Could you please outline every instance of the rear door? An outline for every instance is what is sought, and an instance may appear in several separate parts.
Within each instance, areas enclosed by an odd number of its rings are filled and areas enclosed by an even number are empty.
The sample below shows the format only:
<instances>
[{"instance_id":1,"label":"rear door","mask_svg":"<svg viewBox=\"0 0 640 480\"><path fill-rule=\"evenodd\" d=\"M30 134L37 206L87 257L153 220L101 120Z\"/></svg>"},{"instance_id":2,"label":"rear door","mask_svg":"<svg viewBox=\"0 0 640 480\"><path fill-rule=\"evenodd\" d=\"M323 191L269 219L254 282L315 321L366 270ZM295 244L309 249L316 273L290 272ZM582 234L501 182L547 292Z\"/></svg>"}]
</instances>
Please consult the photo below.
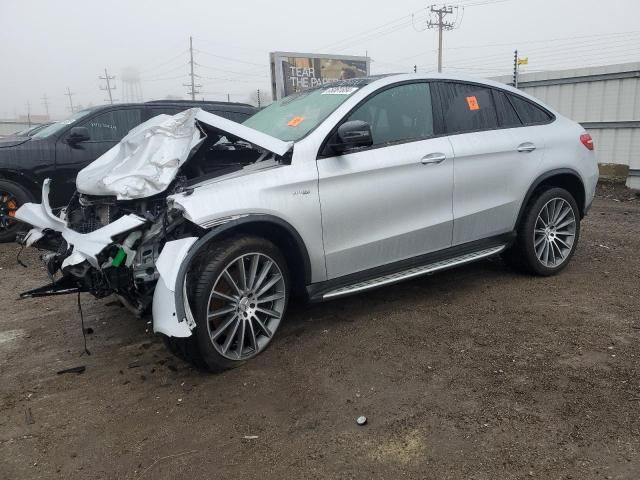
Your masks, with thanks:
<instances>
[{"instance_id":1,"label":"rear door","mask_svg":"<svg viewBox=\"0 0 640 480\"><path fill-rule=\"evenodd\" d=\"M438 82L444 131L450 140L454 155L453 168L454 172L453 207L454 220L453 235L453 246L494 236L512 231L523 198L539 168L545 148L544 127L525 126L521 120L506 93L478 84L455 82Z\"/></svg>"},{"instance_id":2,"label":"rear door","mask_svg":"<svg viewBox=\"0 0 640 480\"><path fill-rule=\"evenodd\" d=\"M452 191L453 169L451 146L446 138L435 138L430 83L423 82L392 86L367 99L342 121L361 120L371 124L374 146L356 151L318 159L319 186L327 274L330 279L403 260L451 246L452 228Z\"/></svg>"},{"instance_id":3,"label":"rear door","mask_svg":"<svg viewBox=\"0 0 640 480\"><path fill-rule=\"evenodd\" d=\"M55 185L65 185L62 189L51 188L53 206L63 206L69 202L68 194L63 192L75 191L75 179L78 171L88 165L118 143L130 130L141 123L143 111L142 107L123 107L101 112L73 126L87 127L91 140L73 144L68 143L68 131L60 137L56 143L56 170L53 180Z\"/></svg>"}]
</instances>

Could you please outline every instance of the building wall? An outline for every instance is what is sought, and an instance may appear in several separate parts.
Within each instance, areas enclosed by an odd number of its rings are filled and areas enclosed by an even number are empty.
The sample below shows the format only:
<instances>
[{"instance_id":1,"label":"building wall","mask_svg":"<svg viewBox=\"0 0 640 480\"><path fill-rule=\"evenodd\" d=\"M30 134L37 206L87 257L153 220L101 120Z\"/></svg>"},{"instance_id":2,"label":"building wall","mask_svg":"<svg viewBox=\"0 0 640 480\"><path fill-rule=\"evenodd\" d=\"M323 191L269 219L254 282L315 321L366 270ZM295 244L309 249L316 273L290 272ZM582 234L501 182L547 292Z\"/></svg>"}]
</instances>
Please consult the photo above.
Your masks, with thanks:
<instances>
[{"instance_id":1,"label":"building wall","mask_svg":"<svg viewBox=\"0 0 640 480\"><path fill-rule=\"evenodd\" d=\"M539 99L564 115L582 124L593 137L596 147L596 152L599 163L611 166L610 171L632 176L640 174L640 62L558 71L543 72L520 75L518 88ZM506 83L512 83L512 77L502 77L495 79Z\"/></svg>"}]
</instances>

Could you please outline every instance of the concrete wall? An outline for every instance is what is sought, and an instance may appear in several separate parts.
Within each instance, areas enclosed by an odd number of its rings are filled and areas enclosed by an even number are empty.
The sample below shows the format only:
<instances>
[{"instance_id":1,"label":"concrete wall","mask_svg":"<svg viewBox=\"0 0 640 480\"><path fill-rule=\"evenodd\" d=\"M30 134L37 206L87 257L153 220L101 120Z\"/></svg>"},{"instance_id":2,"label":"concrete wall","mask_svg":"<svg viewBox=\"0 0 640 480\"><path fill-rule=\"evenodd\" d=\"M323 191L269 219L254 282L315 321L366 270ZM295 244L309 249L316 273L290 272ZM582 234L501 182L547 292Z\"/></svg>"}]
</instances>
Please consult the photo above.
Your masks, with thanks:
<instances>
[{"instance_id":1,"label":"concrete wall","mask_svg":"<svg viewBox=\"0 0 640 480\"><path fill-rule=\"evenodd\" d=\"M628 176L635 189L640 187L640 62L558 71L543 72L520 75L518 88L539 99L564 115L582 124L594 138L597 156L603 174L615 176ZM495 79L506 83L512 83L512 77L502 77Z\"/></svg>"}]
</instances>

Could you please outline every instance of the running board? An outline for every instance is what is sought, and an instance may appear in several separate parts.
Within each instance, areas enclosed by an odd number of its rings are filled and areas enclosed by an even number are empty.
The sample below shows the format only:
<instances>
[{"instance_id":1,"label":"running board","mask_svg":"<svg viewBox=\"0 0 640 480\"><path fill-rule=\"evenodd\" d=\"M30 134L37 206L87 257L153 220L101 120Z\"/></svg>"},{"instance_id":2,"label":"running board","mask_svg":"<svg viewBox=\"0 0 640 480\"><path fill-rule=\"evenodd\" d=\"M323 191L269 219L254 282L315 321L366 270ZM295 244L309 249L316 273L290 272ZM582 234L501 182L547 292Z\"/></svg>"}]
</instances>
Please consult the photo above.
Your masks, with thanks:
<instances>
[{"instance_id":1,"label":"running board","mask_svg":"<svg viewBox=\"0 0 640 480\"><path fill-rule=\"evenodd\" d=\"M323 300L344 296L395 283L412 278L465 264L483 259L497 254L503 251L507 245L500 245L500 246L489 248L452 258L390 274L385 275L332 290L322 296Z\"/></svg>"}]
</instances>

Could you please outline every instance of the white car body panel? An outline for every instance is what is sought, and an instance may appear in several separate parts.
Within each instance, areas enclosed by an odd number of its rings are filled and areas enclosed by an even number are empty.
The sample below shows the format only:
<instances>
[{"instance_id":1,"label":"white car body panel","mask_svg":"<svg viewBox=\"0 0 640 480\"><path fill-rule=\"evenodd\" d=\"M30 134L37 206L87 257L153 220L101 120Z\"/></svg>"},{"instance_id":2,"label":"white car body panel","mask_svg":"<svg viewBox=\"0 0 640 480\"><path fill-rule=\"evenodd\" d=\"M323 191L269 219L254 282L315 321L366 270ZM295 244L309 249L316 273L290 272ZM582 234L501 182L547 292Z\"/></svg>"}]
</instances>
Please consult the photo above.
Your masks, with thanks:
<instances>
[{"instance_id":1,"label":"white car body panel","mask_svg":"<svg viewBox=\"0 0 640 480\"><path fill-rule=\"evenodd\" d=\"M190 237L176 241L167 242L156 264L160 276L154 292L152 309L154 333L161 333L170 337L183 338L191 336L192 330L187 319L179 319L176 312L175 298L176 280L180 266L191 248L198 238Z\"/></svg>"},{"instance_id":2,"label":"white car body panel","mask_svg":"<svg viewBox=\"0 0 640 480\"><path fill-rule=\"evenodd\" d=\"M144 219L132 214L126 215L104 227L87 234L81 234L68 227L66 221L54 215L49 205L48 198L50 181L46 180L43 185L43 204L26 204L19 208L15 215L17 219L34 226L26 238L28 243L32 243L37 239L41 238L45 229L59 232L69 245L74 246L74 252L67 260L66 265L74 265L86 260L95 268L99 267L96 255L113 243L112 238L117 235L134 229L146 223Z\"/></svg>"},{"instance_id":3,"label":"white car body panel","mask_svg":"<svg viewBox=\"0 0 640 480\"><path fill-rule=\"evenodd\" d=\"M232 121L194 107L173 116L161 115L152 118L133 129L115 146L78 173L76 183L78 192L91 195L116 196L118 200L131 200L149 197L164 192L175 178L180 168L187 160L192 152L205 138L196 124L200 122L241 138L251 143L281 156L290 150L293 142L284 142Z\"/></svg>"}]
</instances>

